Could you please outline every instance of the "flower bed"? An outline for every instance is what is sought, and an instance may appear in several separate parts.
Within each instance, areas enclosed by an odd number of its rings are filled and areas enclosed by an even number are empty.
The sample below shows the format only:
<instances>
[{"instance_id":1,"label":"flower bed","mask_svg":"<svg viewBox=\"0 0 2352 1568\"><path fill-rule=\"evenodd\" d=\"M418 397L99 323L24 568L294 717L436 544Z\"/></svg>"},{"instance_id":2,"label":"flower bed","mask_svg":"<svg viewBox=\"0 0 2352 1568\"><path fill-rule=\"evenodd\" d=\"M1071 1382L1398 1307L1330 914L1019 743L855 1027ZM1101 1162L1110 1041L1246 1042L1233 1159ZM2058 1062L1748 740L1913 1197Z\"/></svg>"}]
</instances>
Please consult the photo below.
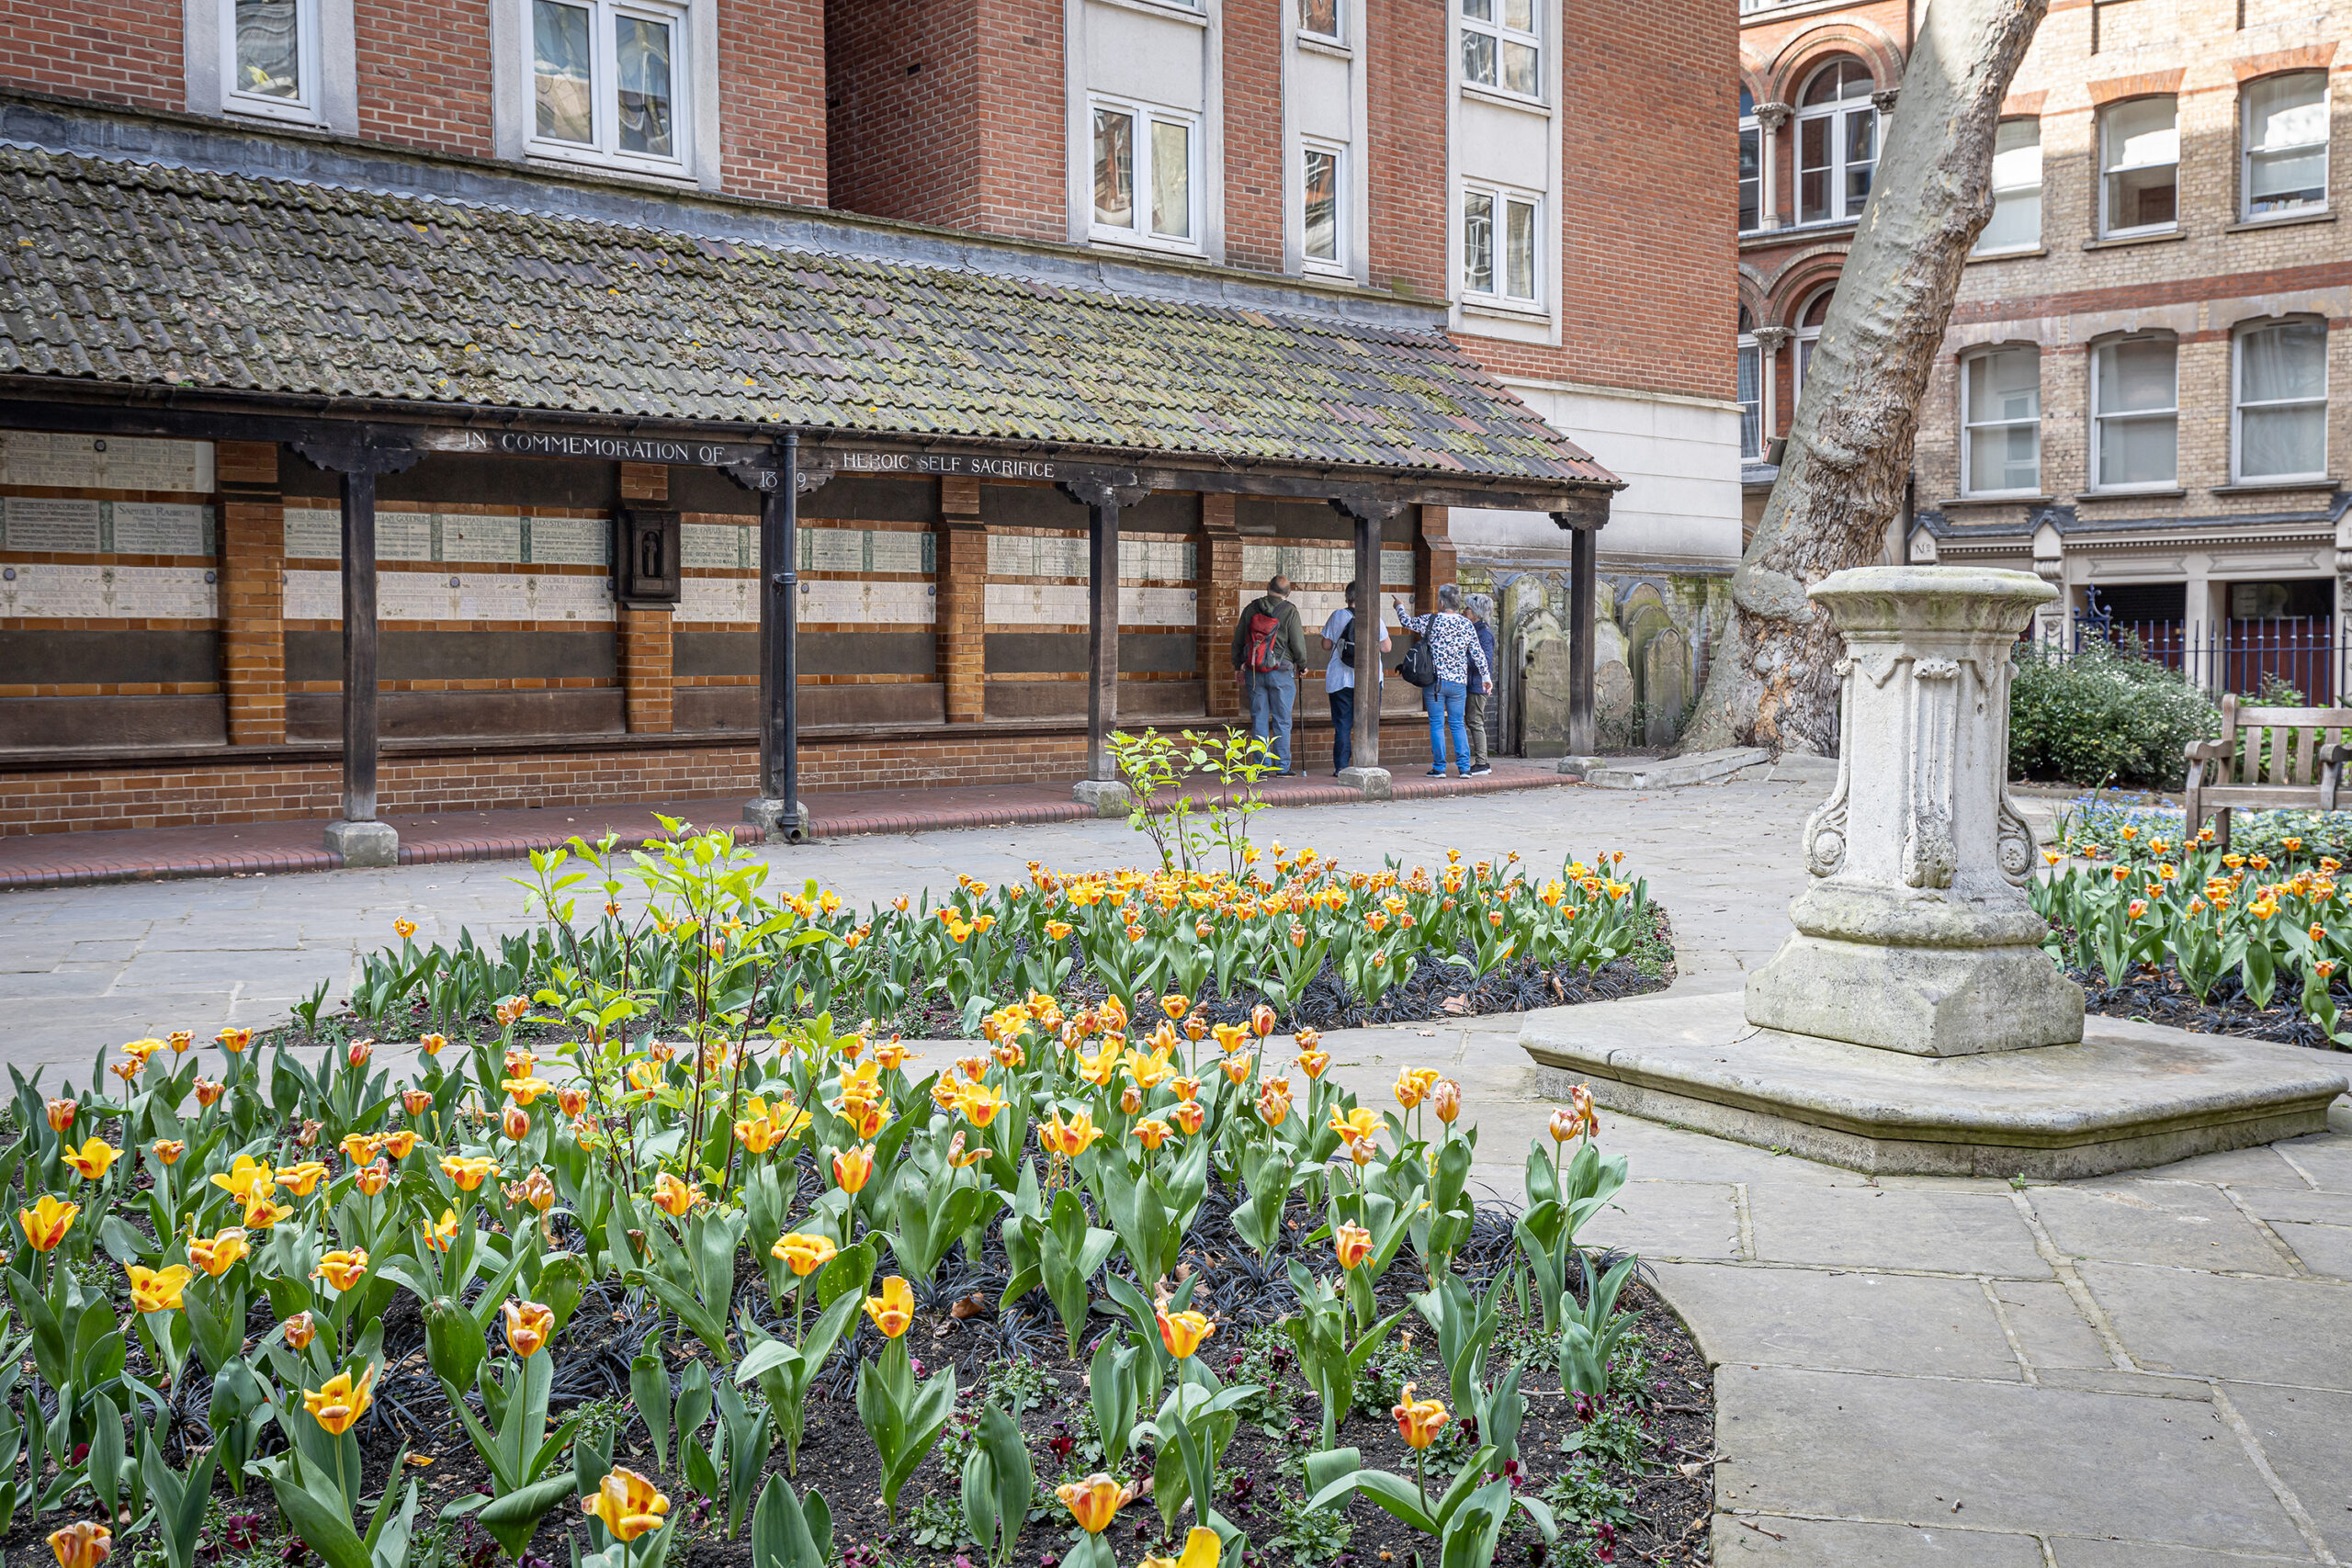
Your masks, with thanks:
<instances>
[{"instance_id":1,"label":"flower bed","mask_svg":"<svg viewBox=\"0 0 2352 1568\"><path fill-rule=\"evenodd\" d=\"M1283 1031L1273 1002L1204 1020L1182 985L1243 995L1218 964L1220 924L1294 1007L1336 949L1354 995L1382 999L1401 970L1487 942L1496 974L1521 942L1589 966L1649 928L1639 887L1596 871L1531 889L1503 863L1349 876L1279 855L1270 875L1052 877L853 925L816 889L776 901L725 836L680 837L631 857L650 908L624 925L619 867L584 852L534 862L546 928L513 953L548 957L531 993L491 997L484 1028L447 967L480 948L420 953L402 929L398 958L436 1014L414 1071L394 1078L364 1038L310 1063L243 1030L132 1043L80 1090L20 1082L0 1178L23 1188L0 1369L0 1523L15 1544L45 1538L63 1568L93 1568L115 1535L158 1568L317 1557L337 1568L568 1560L611 1568L724 1561L767 1568L906 1562L1098 1567L1147 1556L1264 1568L1421 1553L1468 1568L1511 1560L1690 1562L1703 1557L1712 1427L1703 1360L1624 1258L1589 1255L1576 1233L1625 1180L1581 1094L1526 1154L1523 1208L1475 1205L1468 1193L1476 1137L1456 1085L1408 1070L1379 1109L1332 1080L1317 1030ZM944 964L983 1046L927 1065L908 1043L836 1030L815 983L869 945L890 959L834 995L858 996L917 961ZM963 986L1045 983L965 1007ZM1102 995L1078 1000L1081 957Z\"/></svg>"},{"instance_id":2,"label":"flower bed","mask_svg":"<svg viewBox=\"0 0 2352 1568\"><path fill-rule=\"evenodd\" d=\"M2344 861L2318 852L2295 833L2278 833L2271 850L2216 848L2211 829L2183 843L2180 815L2134 810L2069 818L2057 849L2043 852L2050 869L2031 887L2032 903L2052 927L2045 946L2086 989L2086 1006L2094 1012L2148 1019L2177 1027L2328 1047L2352 1043L2341 1025L2347 958L2352 958L2352 917L2336 880Z\"/></svg>"}]
</instances>

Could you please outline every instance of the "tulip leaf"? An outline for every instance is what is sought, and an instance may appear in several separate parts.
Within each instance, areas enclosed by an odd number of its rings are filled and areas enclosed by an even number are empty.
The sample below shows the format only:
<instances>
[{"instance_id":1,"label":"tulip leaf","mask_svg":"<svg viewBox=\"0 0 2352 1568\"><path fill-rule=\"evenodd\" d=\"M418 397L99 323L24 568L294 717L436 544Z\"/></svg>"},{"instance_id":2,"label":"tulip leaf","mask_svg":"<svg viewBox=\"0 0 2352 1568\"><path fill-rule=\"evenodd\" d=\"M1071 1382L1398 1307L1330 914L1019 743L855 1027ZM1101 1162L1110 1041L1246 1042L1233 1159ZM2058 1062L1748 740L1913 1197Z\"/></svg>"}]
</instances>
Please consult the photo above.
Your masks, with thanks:
<instances>
[{"instance_id":1,"label":"tulip leaf","mask_svg":"<svg viewBox=\"0 0 2352 1568\"><path fill-rule=\"evenodd\" d=\"M539 1520L552 1509L575 1495L576 1479L568 1474L548 1478L494 1499L476 1516L482 1527L512 1556L519 1556L537 1530Z\"/></svg>"}]
</instances>

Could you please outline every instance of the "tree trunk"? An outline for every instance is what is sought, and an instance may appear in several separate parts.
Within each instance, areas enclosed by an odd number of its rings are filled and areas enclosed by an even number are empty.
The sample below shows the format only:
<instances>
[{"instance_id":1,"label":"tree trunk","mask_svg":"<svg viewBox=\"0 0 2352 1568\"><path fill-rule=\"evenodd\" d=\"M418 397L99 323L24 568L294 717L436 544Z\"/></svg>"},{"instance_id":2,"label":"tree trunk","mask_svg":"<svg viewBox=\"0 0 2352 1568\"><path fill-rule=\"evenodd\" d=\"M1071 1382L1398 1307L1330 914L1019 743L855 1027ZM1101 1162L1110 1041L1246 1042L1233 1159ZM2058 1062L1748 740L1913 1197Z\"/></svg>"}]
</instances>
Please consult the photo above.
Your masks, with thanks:
<instances>
[{"instance_id":1,"label":"tree trunk","mask_svg":"<svg viewBox=\"0 0 2352 1568\"><path fill-rule=\"evenodd\" d=\"M1834 571L1872 563L1901 500L1911 465L1917 414L1949 323L1963 264L1991 212L1991 163L2002 99L2046 9L2047 0L1939 0L1927 10L1877 169L1876 181L1812 358L1776 485L1733 583L1733 606L1697 713L1679 749L1688 751L1743 745L1830 755L1838 744L1838 638L1828 618L1812 606L1805 590Z\"/></svg>"}]
</instances>

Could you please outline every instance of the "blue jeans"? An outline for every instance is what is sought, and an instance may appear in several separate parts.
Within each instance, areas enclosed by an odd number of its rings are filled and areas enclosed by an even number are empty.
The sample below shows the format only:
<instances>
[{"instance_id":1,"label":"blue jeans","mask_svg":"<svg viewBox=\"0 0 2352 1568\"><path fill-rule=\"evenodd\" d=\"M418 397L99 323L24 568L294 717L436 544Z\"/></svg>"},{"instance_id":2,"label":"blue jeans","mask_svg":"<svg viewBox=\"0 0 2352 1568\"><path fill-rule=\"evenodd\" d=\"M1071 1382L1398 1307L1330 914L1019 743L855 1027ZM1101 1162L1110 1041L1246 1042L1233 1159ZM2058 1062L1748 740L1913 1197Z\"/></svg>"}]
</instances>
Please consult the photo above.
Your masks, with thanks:
<instances>
[{"instance_id":1,"label":"blue jeans","mask_svg":"<svg viewBox=\"0 0 2352 1568\"><path fill-rule=\"evenodd\" d=\"M1425 701L1430 725L1432 770L1442 772L1446 761L1447 735L1451 734L1453 761L1457 773L1465 773L1471 764L1464 716L1467 690L1466 682L1441 681L1425 690Z\"/></svg>"},{"instance_id":2,"label":"blue jeans","mask_svg":"<svg viewBox=\"0 0 2352 1568\"><path fill-rule=\"evenodd\" d=\"M1247 672L1252 736L1271 740L1272 753L1283 773L1290 772L1290 743L1296 681L1295 671L1285 671Z\"/></svg>"},{"instance_id":3,"label":"blue jeans","mask_svg":"<svg viewBox=\"0 0 2352 1568\"><path fill-rule=\"evenodd\" d=\"M1327 691L1327 694L1334 726L1334 773L1346 770L1351 762L1355 704L1355 691L1351 687Z\"/></svg>"}]
</instances>

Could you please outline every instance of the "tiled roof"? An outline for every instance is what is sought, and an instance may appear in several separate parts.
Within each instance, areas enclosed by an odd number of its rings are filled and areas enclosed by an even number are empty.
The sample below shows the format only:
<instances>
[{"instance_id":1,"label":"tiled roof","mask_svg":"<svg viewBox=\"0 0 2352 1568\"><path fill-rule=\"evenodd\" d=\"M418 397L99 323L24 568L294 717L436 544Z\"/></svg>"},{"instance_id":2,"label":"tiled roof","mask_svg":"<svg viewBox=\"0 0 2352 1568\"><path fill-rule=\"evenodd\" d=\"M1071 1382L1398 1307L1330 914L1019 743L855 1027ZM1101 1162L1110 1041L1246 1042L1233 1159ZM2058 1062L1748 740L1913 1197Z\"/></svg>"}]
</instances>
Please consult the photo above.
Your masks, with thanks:
<instances>
[{"instance_id":1,"label":"tiled roof","mask_svg":"<svg viewBox=\"0 0 2352 1568\"><path fill-rule=\"evenodd\" d=\"M0 146L0 371L139 385L430 404L508 406L647 420L799 425L869 433L1068 444L1157 457L1299 462L1445 471L1463 479L1611 482L1611 477L1441 335L1215 304L1172 301L960 270L767 246L436 198Z\"/></svg>"}]
</instances>

